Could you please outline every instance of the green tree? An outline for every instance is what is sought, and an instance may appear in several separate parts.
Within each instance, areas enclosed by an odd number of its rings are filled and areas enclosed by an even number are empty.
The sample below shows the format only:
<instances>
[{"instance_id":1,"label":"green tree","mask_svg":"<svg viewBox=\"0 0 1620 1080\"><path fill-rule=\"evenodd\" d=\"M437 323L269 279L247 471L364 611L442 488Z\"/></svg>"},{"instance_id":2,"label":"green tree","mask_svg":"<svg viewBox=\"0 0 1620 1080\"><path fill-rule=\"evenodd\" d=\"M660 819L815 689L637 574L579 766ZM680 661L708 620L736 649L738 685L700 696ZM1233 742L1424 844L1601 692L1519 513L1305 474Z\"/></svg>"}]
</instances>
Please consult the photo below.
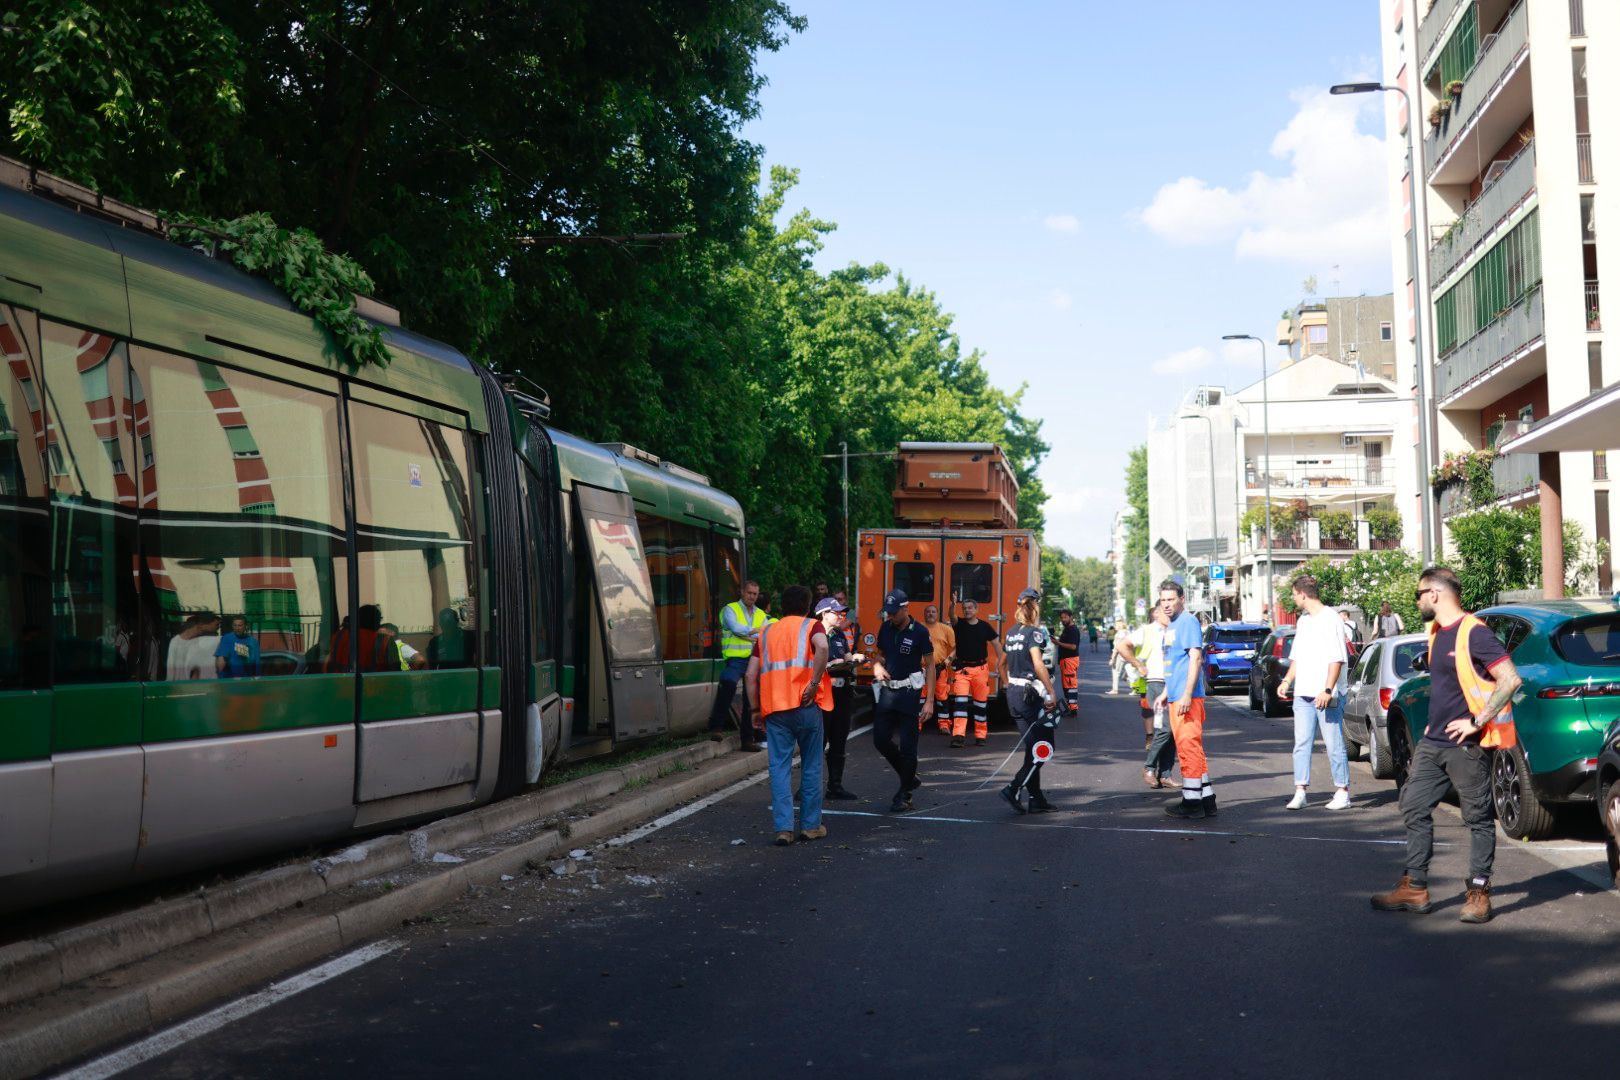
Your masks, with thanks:
<instances>
[{"instance_id":1,"label":"green tree","mask_svg":"<svg viewBox=\"0 0 1620 1080\"><path fill-rule=\"evenodd\" d=\"M1150 528L1148 505L1147 447L1143 445L1130 449L1125 477L1126 497L1127 506L1134 512L1126 519L1125 565L1124 569L1125 603L1128 615L1133 609L1136 599L1140 598L1150 605L1153 601L1152 592L1157 583L1149 581L1148 559Z\"/></svg>"},{"instance_id":2,"label":"green tree","mask_svg":"<svg viewBox=\"0 0 1620 1080\"><path fill-rule=\"evenodd\" d=\"M1343 602L1356 605L1369 620L1376 617L1382 603L1389 602L1410 632L1416 632L1422 625L1414 598L1421 566L1417 558L1406 550L1394 549L1359 553L1345 563L1342 572L1342 590Z\"/></svg>"}]
</instances>

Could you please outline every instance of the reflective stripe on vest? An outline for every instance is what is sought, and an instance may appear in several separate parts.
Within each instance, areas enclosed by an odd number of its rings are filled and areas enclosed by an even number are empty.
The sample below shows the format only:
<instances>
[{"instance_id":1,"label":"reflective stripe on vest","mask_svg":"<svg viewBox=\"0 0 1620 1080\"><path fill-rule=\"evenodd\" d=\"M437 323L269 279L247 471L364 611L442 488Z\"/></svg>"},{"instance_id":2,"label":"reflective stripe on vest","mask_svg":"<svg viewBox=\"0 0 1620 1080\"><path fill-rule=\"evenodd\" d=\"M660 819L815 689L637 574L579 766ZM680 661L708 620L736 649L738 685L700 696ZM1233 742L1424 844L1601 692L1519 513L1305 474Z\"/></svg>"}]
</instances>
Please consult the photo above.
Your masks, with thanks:
<instances>
[{"instance_id":1,"label":"reflective stripe on vest","mask_svg":"<svg viewBox=\"0 0 1620 1080\"><path fill-rule=\"evenodd\" d=\"M727 659L744 659L750 656L753 650L754 642L747 638L736 635L728 629L722 616L722 655ZM752 630L758 630L765 625L764 613L758 607L754 608L751 615L740 601L734 601L723 608L722 615L728 611L736 613L736 621Z\"/></svg>"},{"instance_id":2,"label":"reflective stripe on vest","mask_svg":"<svg viewBox=\"0 0 1620 1080\"><path fill-rule=\"evenodd\" d=\"M763 715L800 709L803 693L809 683L814 663L810 640L814 620L799 616L789 616L772 624L761 637L760 656L760 707ZM826 712L833 708L830 683L824 677L816 688L815 704Z\"/></svg>"},{"instance_id":3,"label":"reflective stripe on vest","mask_svg":"<svg viewBox=\"0 0 1620 1080\"><path fill-rule=\"evenodd\" d=\"M1458 626L1455 653L1455 661L1458 680L1471 715L1476 718L1483 711L1496 687L1495 680L1479 675L1474 666L1469 648L1469 638L1473 628L1486 625L1475 614L1464 614ZM1517 745L1516 729L1510 705L1504 707L1485 728L1481 737L1481 746L1487 748L1509 748ZM1429 632L1429 659L1431 673L1434 665L1434 642L1439 631L1438 620L1431 622Z\"/></svg>"}]
</instances>

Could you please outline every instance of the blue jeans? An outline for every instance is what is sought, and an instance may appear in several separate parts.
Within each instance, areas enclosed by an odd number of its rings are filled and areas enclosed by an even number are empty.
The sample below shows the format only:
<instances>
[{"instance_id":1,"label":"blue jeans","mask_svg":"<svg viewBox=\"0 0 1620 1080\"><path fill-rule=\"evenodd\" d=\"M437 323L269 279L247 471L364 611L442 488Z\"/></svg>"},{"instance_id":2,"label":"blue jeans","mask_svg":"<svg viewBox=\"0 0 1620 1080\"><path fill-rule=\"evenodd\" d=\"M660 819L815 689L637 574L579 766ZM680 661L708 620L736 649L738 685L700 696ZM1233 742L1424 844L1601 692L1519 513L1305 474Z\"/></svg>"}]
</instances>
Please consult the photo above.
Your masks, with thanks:
<instances>
[{"instance_id":1,"label":"blue jeans","mask_svg":"<svg viewBox=\"0 0 1620 1080\"><path fill-rule=\"evenodd\" d=\"M724 731L729 722L730 708L736 694L741 691L743 695L742 711L744 727L749 726L749 713L744 680L750 657L726 658L720 675L709 723L709 731L714 732ZM743 731L741 740L744 746L752 741L752 729Z\"/></svg>"},{"instance_id":2,"label":"blue jeans","mask_svg":"<svg viewBox=\"0 0 1620 1080\"><path fill-rule=\"evenodd\" d=\"M792 832L794 823L791 774L794 748L798 747L802 765L801 788L801 828L806 831L821 825L823 798L823 718L820 708L813 703L807 706L766 716L766 737L773 821L776 832Z\"/></svg>"},{"instance_id":3,"label":"blue jeans","mask_svg":"<svg viewBox=\"0 0 1620 1080\"><path fill-rule=\"evenodd\" d=\"M1349 764L1343 732L1343 698L1337 698L1327 709L1318 709L1312 696L1296 695L1293 706L1295 738L1293 756L1295 784L1299 786L1308 786L1311 770L1311 757L1316 734L1319 728L1327 751L1332 779L1336 787L1346 788L1349 784Z\"/></svg>"}]
</instances>

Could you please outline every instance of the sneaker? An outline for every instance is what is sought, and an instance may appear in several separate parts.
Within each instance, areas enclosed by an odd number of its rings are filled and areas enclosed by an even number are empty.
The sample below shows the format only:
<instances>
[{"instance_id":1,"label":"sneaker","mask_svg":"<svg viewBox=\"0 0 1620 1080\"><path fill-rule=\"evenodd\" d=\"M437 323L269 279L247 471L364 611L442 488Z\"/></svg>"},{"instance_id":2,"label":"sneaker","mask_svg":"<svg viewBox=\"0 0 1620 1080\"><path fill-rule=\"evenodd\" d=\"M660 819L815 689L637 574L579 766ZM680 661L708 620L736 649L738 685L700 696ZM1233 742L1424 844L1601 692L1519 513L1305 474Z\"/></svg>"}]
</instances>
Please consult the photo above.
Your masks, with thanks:
<instances>
[{"instance_id":1,"label":"sneaker","mask_svg":"<svg viewBox=\"0 0 1620 1080\"><path fill-rule=\"evenodd\" d=\"M828 833L827 828L823 825L809 830L801 830L798 838L802 841L809 841L821 839L826 837Z\"/></svg>"},{"instance_id":2,"label":"sneaker","mask_svg":"<svg viewBox=\"0 0 1620 1080\"><path fill-rule=\"evenodd\" d=\"M1019 799L1018 794L1010 784L1002 788L999 793L1004 800L1008 802L1015 812L1021 815L1025 815L1029 812Z\"/></svg>"},{"instance_id":3,"label":"sneaker","mask_svg":"<svg viewBox=\"0 0 1620 1080\"><path fill-rule=\"evenodd\" d=\"M1341 810L1350 808L1351 804L1350 797L1348 790L1342 788L1337 790L1331 801L1326 805L1326 809L1331 810Z\"/></svg>"},{"instance_id":4,"label":"sneaker","mask_svg":"<svg viewBox=\"0 0 1620 1080\"><path fill-rule=\"evenodd\" d=\"M1459 920L1466 923L1481 924L1488 922L1492 917L1489 885L1470 882L1467 887L1465 903Z\"/></svg>"},{"instance_id":5,"label":"sneaker","mask_svg":"<svg viewBox=\"0 0 1620 1080\"><path fill-rule=\"evenodd\" d=\"M776 832L773 843L777 846L789 846L795 841L792 832Z\"/></svg>"},{"instance_id":6,"label":"sneaker","mask_svg":"<svg viewBox=\"0 0 1620 1080\"><path fill-rule=\"evenodd\" d=\"M962 748L965 744L965 736L957 735L952 737L950 744L951 748Z\"/></svg>"},{"instance_id":7,"label":"sneaker","mask_svg":"<svg viewBox=\"0 0 1620 1080\"><path fill-rule=\"evenodd\" d=\"M1294 796L1287 804L1286 808L1290 810L1298 810L1304 808L1307 803L1307 797L1305 789L1296 789Z\"/></svg>"},{"instance_id":8,"label":"sneaker","mask_svg":"<svg viewBox=\"0 0 1620 1080\"><path fill-rule=\"evenodd\" d=\"M1414 884L1408 875L1403 875L1395 889L1387 893L1377 894L1370 898L1371 905L1375 910L1386 911L1406 911L1422 914L1428 914L1432 907L1428 886Z\"/></svg>"}]
</instances>

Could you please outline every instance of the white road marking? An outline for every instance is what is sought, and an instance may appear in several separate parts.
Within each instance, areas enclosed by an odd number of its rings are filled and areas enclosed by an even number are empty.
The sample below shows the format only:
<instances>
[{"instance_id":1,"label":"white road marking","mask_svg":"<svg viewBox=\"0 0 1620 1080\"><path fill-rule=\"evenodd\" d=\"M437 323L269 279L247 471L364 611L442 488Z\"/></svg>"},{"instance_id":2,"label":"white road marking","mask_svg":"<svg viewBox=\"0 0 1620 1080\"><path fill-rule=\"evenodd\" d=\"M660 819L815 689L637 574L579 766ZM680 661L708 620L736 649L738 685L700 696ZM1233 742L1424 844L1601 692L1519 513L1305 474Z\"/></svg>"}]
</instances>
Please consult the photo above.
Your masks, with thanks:
<instances>
[{"instance_id":1,"label":"white road marking","mask_svg":"<svg viewBox=\"0 0 1620 1080\"><path fill-rule=\"evenodd\" d=\"M1194 835L1376 845L1404 846L1406 841L1402 839L1343 838L1195 828L1157 828L1066 824L1059 822L1024 823L1022 827L1059 829L1082 831L1169 835ZM897 820L987 825L1012 824L1016 819L1008 818L1001 821L937 816L915 813L901 815L875 812L823 809L823 816L856 816ZM1450 846L1446 841L1436 841L1436 847Z\"/></svg>"},{"instance_id":2,"label":"white road marking","mask_svg":"<svg viewBox=\"0 0 1620 1080\"><path fill-rule=\"evenodd\" d=\"M97 1080L113 1076L166 1053L226 1025L339 976L401 948L402 941L385 940L364 946L290 978L273 983L263 991L242 998L159 1032L125 1048L58 1075L57 1080Z\"/></svg>"}]
</instances>

